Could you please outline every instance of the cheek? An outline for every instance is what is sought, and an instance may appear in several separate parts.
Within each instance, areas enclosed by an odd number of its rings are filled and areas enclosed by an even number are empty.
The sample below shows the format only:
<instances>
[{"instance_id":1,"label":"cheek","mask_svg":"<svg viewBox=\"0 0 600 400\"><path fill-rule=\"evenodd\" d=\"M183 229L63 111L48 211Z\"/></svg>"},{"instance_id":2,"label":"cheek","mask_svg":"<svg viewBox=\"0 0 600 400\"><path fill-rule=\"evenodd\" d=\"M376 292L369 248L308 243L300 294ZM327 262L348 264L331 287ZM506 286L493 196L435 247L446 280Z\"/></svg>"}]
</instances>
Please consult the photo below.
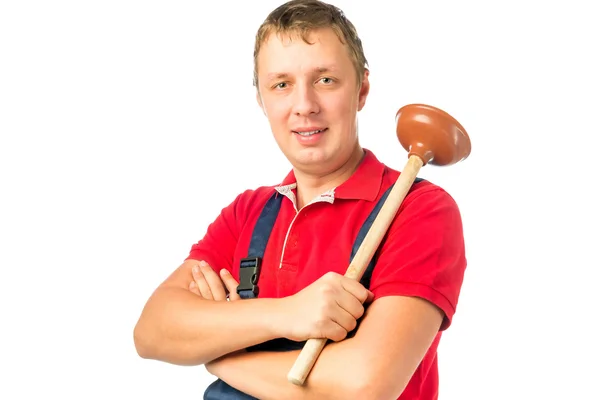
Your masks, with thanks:
<instances>
[{"instance_id":1,"label":"cheek","mask_svg":"<svg viewBox=\"0 0 600 400\"><path fill-rule=\"evenodd\" d=\"M286 119L288 114L289 107L287 107L285 101L269 101L264 108L267 116L272 124L279 124L284 123Z\"/></svg>"},{"instance_id":2,"label":"cheek","mask_svg":"<svg viewBox=\"0 0 600 400\"><path fill-rule=\"evenodd\" d=\"M341 117L346 116L353 113L357 111L358 104L355 97L352 93L344 92L343 94L332 96L326 99L325 102L329 110L334 112L337 116Z\"/></svg>"}]
</instances>

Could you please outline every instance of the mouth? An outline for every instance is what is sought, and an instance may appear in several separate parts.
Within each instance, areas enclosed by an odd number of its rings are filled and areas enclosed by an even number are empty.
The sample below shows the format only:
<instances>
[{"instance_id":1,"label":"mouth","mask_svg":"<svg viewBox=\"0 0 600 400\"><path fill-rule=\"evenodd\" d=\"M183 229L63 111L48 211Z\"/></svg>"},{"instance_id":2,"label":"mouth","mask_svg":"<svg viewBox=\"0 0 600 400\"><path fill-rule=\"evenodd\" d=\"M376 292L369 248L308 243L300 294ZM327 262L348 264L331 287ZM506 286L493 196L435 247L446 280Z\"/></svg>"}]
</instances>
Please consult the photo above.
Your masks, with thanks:
<instances>
[{"instance_id":1,"label":"mouth","mask_svg":"<svg viewBox=\"0 0 600 400\"><path fill-rule=\"evenodd\" d=\"M317 134L325 132L328 128L323 128L321 129L305 130L291 131L294 133L299 135L303 137L309 137L314 135Z\"/></svg>"}]
</instances>

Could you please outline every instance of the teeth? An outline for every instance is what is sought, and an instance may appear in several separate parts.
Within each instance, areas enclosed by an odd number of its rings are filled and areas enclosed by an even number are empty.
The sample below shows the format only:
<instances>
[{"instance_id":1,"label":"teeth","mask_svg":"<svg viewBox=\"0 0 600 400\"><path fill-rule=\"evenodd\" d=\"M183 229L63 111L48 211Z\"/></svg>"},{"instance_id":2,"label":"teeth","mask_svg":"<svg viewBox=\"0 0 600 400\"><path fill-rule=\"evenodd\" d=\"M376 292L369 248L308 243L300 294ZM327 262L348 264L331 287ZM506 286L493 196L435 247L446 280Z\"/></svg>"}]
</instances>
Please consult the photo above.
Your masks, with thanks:
<instances>
[{"instance_id":1,"label":"teeth","mask_svg":"<svg viewBox=\"0 0 600 400\"><path fill-rule=\"evenodd\" d=\"M323 131L324 130L314 130L316 131L302 132L297 132L299 135L304 136L310 136Z\"/></svg>"}]
</instances>

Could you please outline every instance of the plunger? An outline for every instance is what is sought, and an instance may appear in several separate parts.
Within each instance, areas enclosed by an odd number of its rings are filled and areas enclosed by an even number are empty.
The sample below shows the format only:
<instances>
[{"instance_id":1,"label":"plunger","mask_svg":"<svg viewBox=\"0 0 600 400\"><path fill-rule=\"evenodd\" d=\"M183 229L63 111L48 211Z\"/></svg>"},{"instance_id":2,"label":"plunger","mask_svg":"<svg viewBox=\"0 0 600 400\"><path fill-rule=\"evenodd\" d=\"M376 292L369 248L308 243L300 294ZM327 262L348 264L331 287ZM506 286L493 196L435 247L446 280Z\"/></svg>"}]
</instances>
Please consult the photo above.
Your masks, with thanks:
<instances>
[{"instance_id":1,"label":"plunger","mask_svg":"<svg viewBox=\"0 0 600 400\"><path fill-rule=\"evenodd\" d=\"M421 104L409 104L399 109L396 115L396 134L401 144L408 153L408 160L405 166L349 266L344 276L359 281L395 216L401 204L412 185L422 166L429 164L439 166L448 166L464 160L468 157L471 151L471 144L469 136L459 122L447 113L433 106ZM322 338L307 341L289 372L287 377L290 382L299 386L303 385L318 358L328 339Z\"/></svg>"}]
</instances>

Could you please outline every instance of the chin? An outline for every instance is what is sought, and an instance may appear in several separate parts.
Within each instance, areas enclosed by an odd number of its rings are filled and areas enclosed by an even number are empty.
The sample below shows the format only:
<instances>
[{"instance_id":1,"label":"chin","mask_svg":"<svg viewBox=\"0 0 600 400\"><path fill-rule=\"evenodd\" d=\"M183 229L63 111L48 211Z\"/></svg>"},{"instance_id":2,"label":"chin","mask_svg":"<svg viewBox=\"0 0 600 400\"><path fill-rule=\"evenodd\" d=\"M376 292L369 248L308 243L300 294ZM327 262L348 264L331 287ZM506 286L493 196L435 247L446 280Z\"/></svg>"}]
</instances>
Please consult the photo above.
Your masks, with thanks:
<instances>
[{"instance_id":1,"label":"chin","mask_svg":"<svg viewBox=\"0 0 600 400\"><path fill-rule=\"evenodd\" d=\"M325 149L315 147L313 148L306 148L296 152L293 155L293 159L295 159L297 163L302 165L307 166L318 164L322 164L332 158L333 154L329 154Z\"/></svg>"}]
</instances>

